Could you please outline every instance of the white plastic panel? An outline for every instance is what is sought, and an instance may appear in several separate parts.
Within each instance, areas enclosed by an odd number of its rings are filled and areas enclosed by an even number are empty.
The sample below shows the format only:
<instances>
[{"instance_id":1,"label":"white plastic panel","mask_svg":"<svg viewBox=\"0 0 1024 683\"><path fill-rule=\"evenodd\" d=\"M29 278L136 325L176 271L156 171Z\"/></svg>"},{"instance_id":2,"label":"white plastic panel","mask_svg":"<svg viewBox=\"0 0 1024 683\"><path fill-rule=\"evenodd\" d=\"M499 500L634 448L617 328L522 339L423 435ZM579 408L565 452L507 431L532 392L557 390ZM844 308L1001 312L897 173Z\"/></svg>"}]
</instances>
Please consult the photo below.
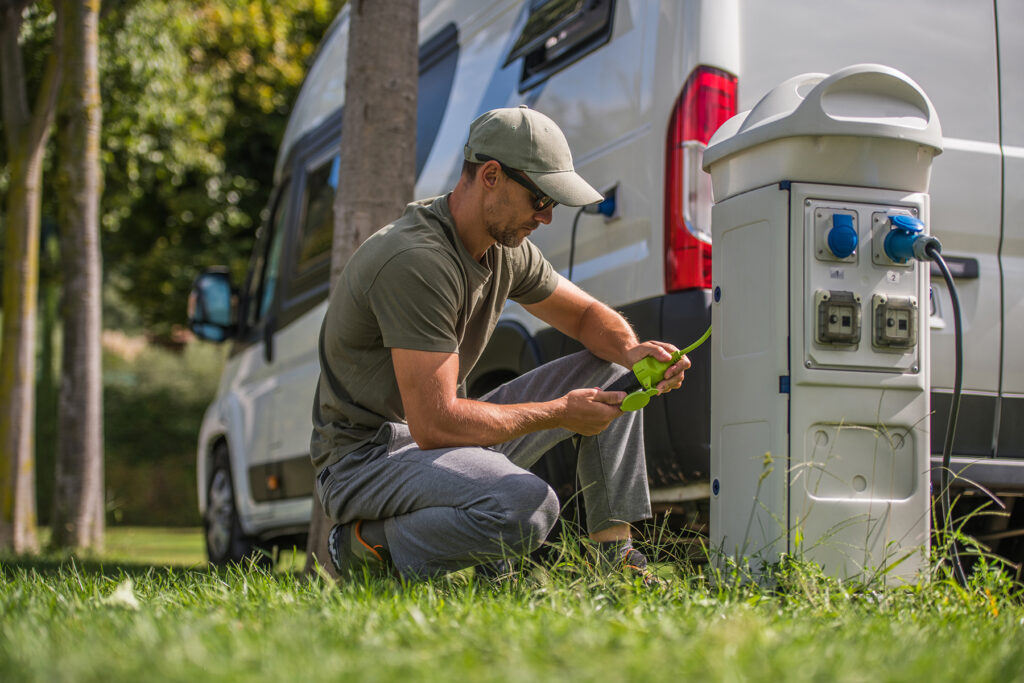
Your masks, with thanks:
<instances>
[{"instance_id":1,"label":"white plastic panel","mask_svg":"<svg viewBox=\"0 0 1024 683\"><path fill-rule=\"evenodd\" d=\"M849 577L883 569L905 555L911 557L886 577L889 582L916 578L916 573L926 568L930 521L928 394L921 388L886 389L880 382L874 387L848 386L842 373L835 373L835 386L794 384L790 425L792 438L789 493L790 547L798 556L818 562L830 576Z\"/></svg>"},{"instance_id":2,"label":"white plastic panel","mask_svg":"<svg viewBox=\"0 0 1024 683\"><path fill-rule=\"evenodd\" d=\"M882 350L872 346L872 295L920 298L926 290L926 269L918 264L897 265L873 259L874 245L888 230L874 231L875 217L907 212L929 223L927 196L867 188L795 184L791 185L790 306L805 313L791 316L790 339L804 339L803 349L793 343L791 368L789 494L790 550L818 562L832 575L847 577L883 569L905 555L910 555L886 580L912 579L926 565L930 502L929 481L929 335L918 325L916 345L906 350ZM812 342L814 320L807 311L812 291L838 282L860 296L863 315L860 345L854 350L830 350ZM856 213L859 239L857 263L834 264L815 258L815 213L834 207Z\"/></svg>"},{"instance_id":3,"label":"white plastic panel","mask_svg":"<svg viewBox=\"0 0 1024 683\"><path fill-rule=\"evenodd\" d=\"M899 205L871 204L833 198L807 198L802 201L806 244L802 257L805 288L803 307L805 322L802 338L805 366L812 368L845 368L871 372L916 372L920 369L919 346L906 349L880 348L873 343L875 320L872 298L875 294L893 298L912 298L919 303L928 299L919 270L927 267L912 261L901 265L887 259L881 246L889 230L887 216L902 214L924 217L924 195L907 195ZM816 332L819 325L817 292L848 291L859 299L861 326L857 345L820 343ZM858 227L858 249L846 260L824 260L821 253L828 248L822 244L829 218L836 213L855 216L854 225ZM823 192L832 192L832 187L820 187Z\"/></svg>"},{"instance_id":4,"label":"white plastic panel","mask_svg":"<svg viewBox=\"0 0 1024 683\"><path fill-rule=\"evenodd\" d=\"M711 417L712 451L711 544L727 557L746 556L754 564L777 561L779 553L787 551L787 478L789 457L786 428L789 395L780 392L780 378L789 375L786 345L788 310L787 269L788 193L771 186L743 194L713 208L713 278L719 301L712 305L713 334L711 338L712 376Z\"/></svg>"},{"instance_id":5,"label":"white plastic panel","mask_svg":"<svg viewBox=\"0 0 1024 683\"><path fill-rule=\"evenodd\" d=\"M784 460L776 461L770 451L765 451L765 445L779 440L779 425L763 421L726 424L713 436L720 445L723 460L714 476L719 483L718 495L713 497L729 503L730 514L718 522L719 533L712 533L713 549L729 557L749 557L757 560L771 562L786 548L787 526L785 513L786 503L786 471ZM723 513L712 511L712 523ZM747 472L757 472L760 476L748 476Z\"/></svg>"},{"instance_id":6,"label":"white plastic panel","mask_svg":"<svg viewBox=\"0 0 1024 683\"><path fill-rule=\"evenodd\" d=\"M793 470L792 482L806 493L808 503L831 500L876 501L904 500L910 497L920 484L914 455L916 448L914 433L886 425L830 423L817 423L809 426L805 433L803 448L808 457L804 466Z\"/></svg>"},{"instance_id":7,"label":"white plastic panel","mask_svg":"<svg viewBox=\"0 0 1024 683\"><path fill-rule=\"evenodd\" d=\"M885 65L866 63L846 66L827 76L817 73L795 74L765 94L752 109L739 114L720 128L712 138L704 157L704 164L711 167L732 155L742 155L748 163L758 158L759 148L767 148L767 143L814 135L818 143L826 143L834 136L874 139L907 143L888 150L887 164L895 164L903 174L912 174L907 181L886 182L883 186L922 191L927 190L927 176L913 173L918 167L927 172L931 162L931 153L941 152L942 136L939 119L926 94L906 74ZM844 175L820 161L810 147L800 155L792 155L789 167L778 171L786 175L765 180L828 181L822 174ZM845 184L876 185L865 172L876 167L865 163L869 157L838 156L835 165L846 169L848 178L840 181ZM740 165L728 176L716 179L716 197L720 199L756 186L756 174L746 181Z\"/></svg>"},{"instance_id":8,"label":"white plastic panel","mask_svg":"<svg viewBox=\"0 0 1024 683\"><path fill-rule=\"evenodd\" d=\"M913 579L926 564L929 527L929 395L927 389L928 336L919 330L917 343L909 353L877 351L867 338L842 361L808 366L806 341L814 324L804 312L815 288L828 285L836 268L845 273L838 279L869 305L874 292L882 291L896 297L924 291L924 269L908 267L896 283L888 280L888 267L876 265L870 256L872 214L878 211L912 210L927 219L926 197L866 188L795 184L788 187L773 185L735 196L713 207L714 285L721 295L712 308L712 456L711 543L727 556L744 555L757 571L759 563L776 561L782 551L819 562L831 576L850 577L886 569L907 555L885 580ZM817 258L817 211L840 211L855 216L862 244L853 261L828 261ZM914 358L926 369L906 368Z\"/></svg>"}]
</instances>

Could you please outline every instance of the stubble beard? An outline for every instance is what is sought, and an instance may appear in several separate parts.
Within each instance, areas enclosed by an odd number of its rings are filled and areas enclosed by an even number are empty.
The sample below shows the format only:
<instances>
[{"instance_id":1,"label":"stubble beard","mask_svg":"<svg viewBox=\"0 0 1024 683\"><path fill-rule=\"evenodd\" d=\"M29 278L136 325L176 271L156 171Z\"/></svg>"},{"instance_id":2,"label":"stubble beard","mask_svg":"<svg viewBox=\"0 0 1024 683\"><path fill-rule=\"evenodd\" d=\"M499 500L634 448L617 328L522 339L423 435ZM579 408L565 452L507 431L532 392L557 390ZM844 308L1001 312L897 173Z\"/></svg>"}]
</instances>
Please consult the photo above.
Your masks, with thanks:
<instances>
[{"instance_id":1,"label":"stubble beard","mask_svg":"<svg viewBox=\"0 0 1024 683\"><path fill-rule=\"evenodd\" d=\"M499 244L505 247L512 248L519 247L528 235L522 231L528 228L532 229L533 226L509 226L501 227L497 224L489 224L487 227L488 234Z\"/></svg>"},{"instance_id":2,"label":"stubble beard","mask_svg":"<svg viewBox=\"0 0 1024 683\"><path fill-rule=\"evenodd\" d=\"M516 225L510 224L502 219L509 215L515 215L512 203L507 197L503 197L498 206L488 213L495 220L486 220L486 228L488 235L503 247L514 248L519 247L525 239L539 224L535 222Z\"/></svg>"}]
</instances>

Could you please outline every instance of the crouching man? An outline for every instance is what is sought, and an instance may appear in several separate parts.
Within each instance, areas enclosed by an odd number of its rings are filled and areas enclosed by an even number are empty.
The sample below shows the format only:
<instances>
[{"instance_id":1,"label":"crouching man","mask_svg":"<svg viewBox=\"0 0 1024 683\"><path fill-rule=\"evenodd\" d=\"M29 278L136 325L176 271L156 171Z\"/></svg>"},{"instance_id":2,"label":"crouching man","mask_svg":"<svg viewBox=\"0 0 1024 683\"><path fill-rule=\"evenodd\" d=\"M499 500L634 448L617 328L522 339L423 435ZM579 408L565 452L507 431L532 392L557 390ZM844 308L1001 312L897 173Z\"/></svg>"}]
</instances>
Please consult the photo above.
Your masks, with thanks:
<instances>
[{"instance_id":1,"label":"crouching man","mask_svg":"<svg viewBox=\"0 0 1024 683\"><path fill-rule=\"evenodd\" d=\"M553 120L524 106L487 112L471 123L462 174L450 194L409 204L402 216L367 239L347 264L334 289L318 342L321 370L314 403L311 454L317 473L316 489L328 516L336 523L329 536L330 556L340 573L368 567L419 579L537 549L556 522L560 505L551 487L527 469L559 441L581 434L578 466L591 538L610 565L644 570L646 558L630 544L630 523L651 516L640 412L620 412L624 392L603 390L647 355L666 362L677 348L661 341L640 342L624 317L560 276L527 237L542 224L550 224L554 205L583 206L603 197L575 172L566 138ZM463 399L460 389L482 352L508 299L518 302L531 314L581 343L587 350L549 363L498 388L478 400ZM670 368L658 388L662 393L679 387L690 361L685 357Z\"/></svg>"}]
</instances>

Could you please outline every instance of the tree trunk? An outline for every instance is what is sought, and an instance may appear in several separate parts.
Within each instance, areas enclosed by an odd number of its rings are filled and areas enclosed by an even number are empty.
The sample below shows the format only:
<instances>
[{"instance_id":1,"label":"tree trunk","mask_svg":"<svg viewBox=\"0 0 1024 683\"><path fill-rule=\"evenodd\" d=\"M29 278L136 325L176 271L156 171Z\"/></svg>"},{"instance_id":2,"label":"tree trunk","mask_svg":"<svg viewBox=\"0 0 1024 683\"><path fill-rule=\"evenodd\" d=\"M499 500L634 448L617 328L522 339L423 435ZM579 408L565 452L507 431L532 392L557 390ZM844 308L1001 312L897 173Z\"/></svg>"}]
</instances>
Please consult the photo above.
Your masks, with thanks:
<instances>
[{"instance_id":1,"label":"tree trunk","mask_svg":"<svg viewBox=\"0 0 1024 683\"><path fill-rule=\"evenodd\" d=\"M401 215L407 203L413 200L415 176L416 120L418 76L418 0L356 0L351 3L344 112L342 123L342 147L339 173L340 181L334 205L335 227L332 254L331 283L335 281L351 255L369 235Z\"/></svg>"},{"instance_id":2,"label":"tree trunk","mask_svg":"<svg viewBox=\"0 0 1024 683\"><path fill-rule=\"evenodd\" d=\"M56 471L51 543L54 547L75 549L102 548L104 523L103 476L103 427L101 369L101 263L99 241L99 202L101 187L99 148L101 111L98 78L98 36L99 0L61 0L66 23L63 56L63 78L57 110L58 174L57 181L63 285L63 360L59 402Z\"/></svg>"},{"instance_id":3,"label":"tree trunk","mask_svg":"<svg viewBox=\"0 0 1024 683\"><path fill-rule=\"evenodd\" d=\"M53 119L54 103L60 75L57 54L61 43L62 15L58 10L53 52L48 60L38 98L32 110L28 107L24 66L18 41L26 0L0 0L0 90L10 173L7 207L6 244L4 254L2 346L0 350L0 548L23 552L37 550L34 453L35 369L35 348L40 226L40 191L43 155Z\"/></svg>"},{"instance_id":4,"label":"tree trunk","mask_svg":"<svg viewBox=\"0 0 1024 683\"><path fill-rule=\"evenodd\" d=\"M332 287L352 253L371 233L400 216L408 202L412 201L415 182L416 119L418 76L418 0L354 0L350 5L349 39L338 192L334 204L334 236L331 267ZM315 499L309 537L306 571L312 571L315 560L330 570L331 563L326 560L326 534L332 525Z\"/></svg>"}]
</instances>

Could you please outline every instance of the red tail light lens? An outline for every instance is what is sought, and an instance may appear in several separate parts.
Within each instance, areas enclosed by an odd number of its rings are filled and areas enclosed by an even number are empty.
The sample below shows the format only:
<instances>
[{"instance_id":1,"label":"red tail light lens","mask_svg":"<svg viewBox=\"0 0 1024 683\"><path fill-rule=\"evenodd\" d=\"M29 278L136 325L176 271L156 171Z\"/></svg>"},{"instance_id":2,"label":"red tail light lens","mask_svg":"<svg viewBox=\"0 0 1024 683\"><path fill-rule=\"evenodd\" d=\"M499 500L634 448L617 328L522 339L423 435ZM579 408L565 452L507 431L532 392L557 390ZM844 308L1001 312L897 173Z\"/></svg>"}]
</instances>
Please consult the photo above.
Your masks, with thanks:
<instances>
[{"instance_id":1,"label":"red tail light lens","mask_svg":"<svg viewBox=\"0 0 1024 683\"><path fill-rule=\"evenodd\" d=\"M665 278L666 292L695 288L711 288L711 242L710 223L712 199L710 176L701 169L703 154L709 140L718 127L736 113L737 77L720 70L702 66L694 70L688 79L675 105L667 134L665 189Z\"/></svg>"}]
</instances>

